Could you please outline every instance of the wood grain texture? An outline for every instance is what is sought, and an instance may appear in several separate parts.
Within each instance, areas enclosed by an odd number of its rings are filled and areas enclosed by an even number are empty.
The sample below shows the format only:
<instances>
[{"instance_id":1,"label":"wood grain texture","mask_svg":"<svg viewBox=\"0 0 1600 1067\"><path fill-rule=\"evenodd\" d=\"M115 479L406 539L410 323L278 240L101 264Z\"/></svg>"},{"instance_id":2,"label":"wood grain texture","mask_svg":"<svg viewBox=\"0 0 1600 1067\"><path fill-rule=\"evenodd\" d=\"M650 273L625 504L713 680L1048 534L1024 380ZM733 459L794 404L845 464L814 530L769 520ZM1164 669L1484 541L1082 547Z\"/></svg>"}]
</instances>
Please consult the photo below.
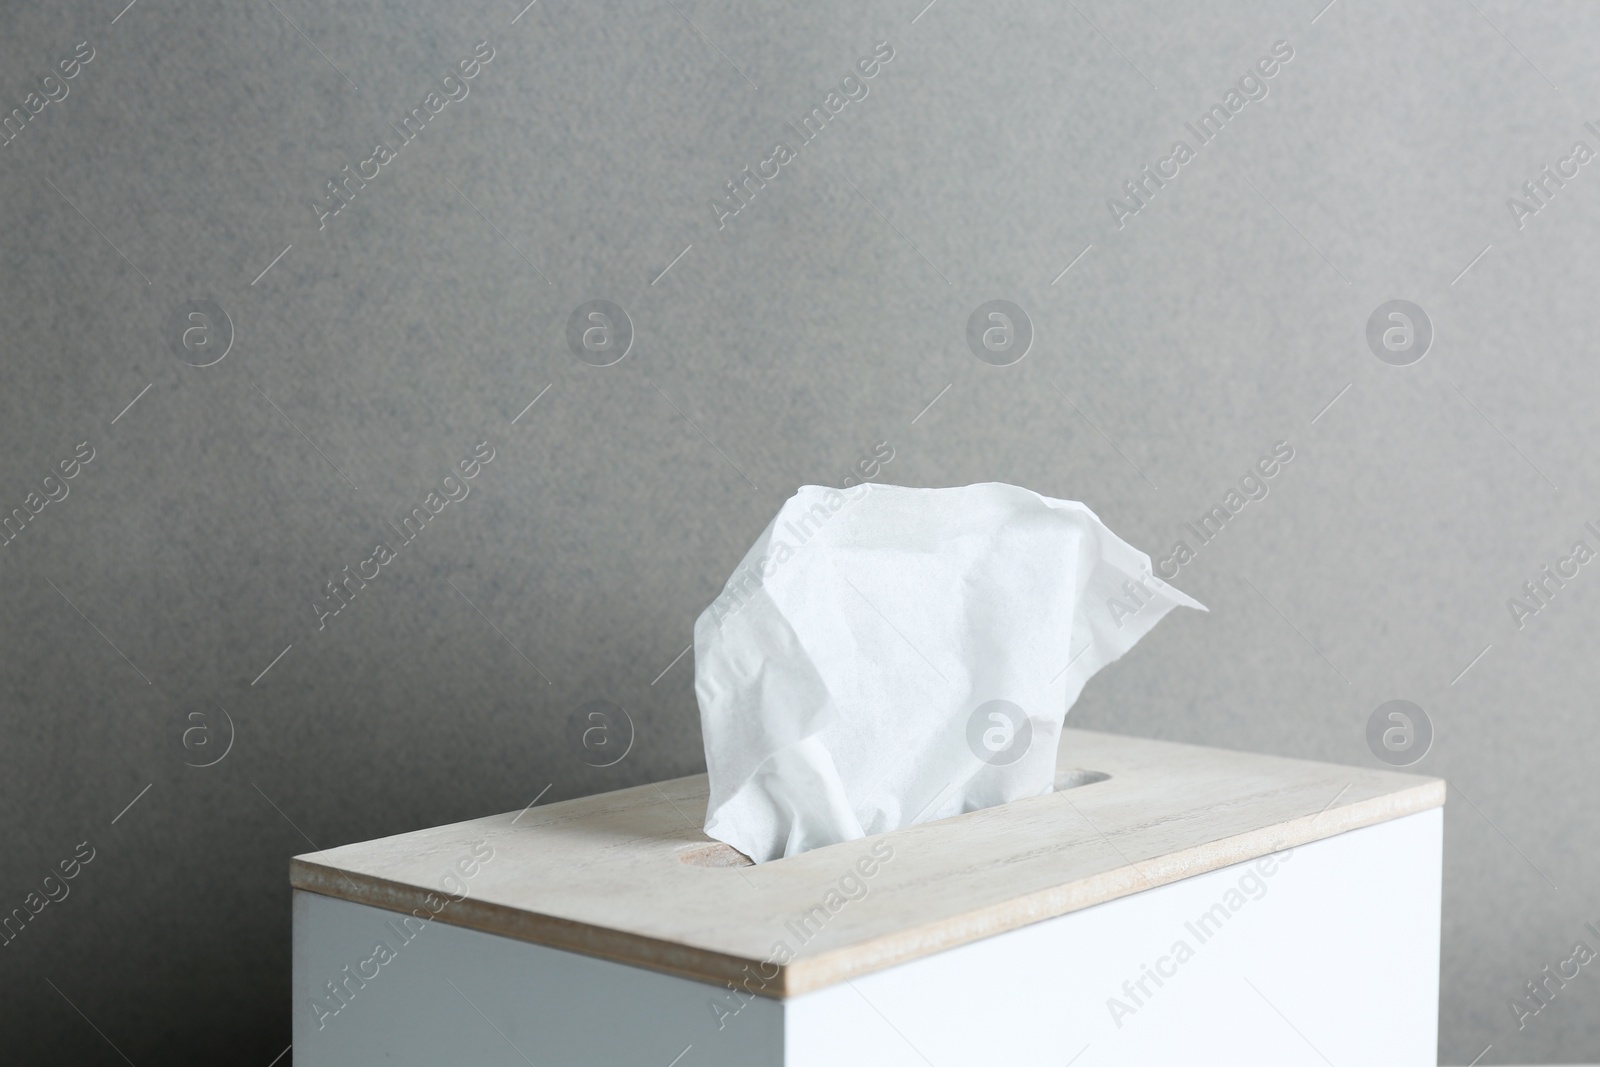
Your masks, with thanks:
<instances>
[{"instance_id":1,"label":"wood grain texture","mask_svg":"<svg viewBox=\"0 0 1600 1067\"><path fill-rule=\"evenodd\" d=\"M1440 779L1067 729L1062 735L1059 766L1109 773L1108 780L752 866L706 866L703 820L709 790L703 774L300 855L290 863L293 887L404 913L423 908L439 921L716 983L735 982L764 997L793 996L1170 882L1444 804L1446 784ZM465 882L467 896L441 907L444 878L474 852L494 851Z\"/></svg>"}]
</instances>

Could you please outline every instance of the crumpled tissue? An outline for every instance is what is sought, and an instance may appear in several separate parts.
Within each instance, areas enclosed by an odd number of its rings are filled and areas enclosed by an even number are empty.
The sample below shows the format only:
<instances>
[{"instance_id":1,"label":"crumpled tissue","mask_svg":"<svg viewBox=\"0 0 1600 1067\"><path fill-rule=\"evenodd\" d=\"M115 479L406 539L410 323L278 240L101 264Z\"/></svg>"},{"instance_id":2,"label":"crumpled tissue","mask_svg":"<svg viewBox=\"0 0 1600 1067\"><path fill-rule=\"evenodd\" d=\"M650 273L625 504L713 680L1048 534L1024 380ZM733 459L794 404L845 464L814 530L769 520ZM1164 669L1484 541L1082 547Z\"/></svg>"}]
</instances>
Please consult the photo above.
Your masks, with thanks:
<instances>
[{"instance_id":1,"label":"crumpled tissue","mask_svg":"<svg viewBox=\"0 0 1600 1067\"><path fill-rule=\"evenodd\" d=\"M1052 791L1060 727L1089 677L1121 656L1174 607L1206 608L1153 575L1149 557L1121 540L1086 506L999 482L931 489L868 483L843 490L806 485L785 503L694 627L695 679L710 786L705 832L760 862Z\"/></svg>"}]
</instances>

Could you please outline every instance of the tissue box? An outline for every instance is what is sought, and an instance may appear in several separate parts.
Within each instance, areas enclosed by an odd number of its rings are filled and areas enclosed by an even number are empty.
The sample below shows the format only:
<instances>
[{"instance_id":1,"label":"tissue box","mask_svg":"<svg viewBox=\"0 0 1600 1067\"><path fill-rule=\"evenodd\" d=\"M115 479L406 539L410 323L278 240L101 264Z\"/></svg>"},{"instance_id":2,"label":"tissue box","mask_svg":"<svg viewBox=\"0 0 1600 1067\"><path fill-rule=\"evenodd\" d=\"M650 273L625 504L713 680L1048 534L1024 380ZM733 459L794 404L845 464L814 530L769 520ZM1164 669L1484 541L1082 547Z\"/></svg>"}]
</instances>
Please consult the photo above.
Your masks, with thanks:
<instances>
[{"instance_id":1,"label":"tissue box","mask_svg":"<svg viewBox=\"0 0 1600 1067\"><path fill-rule=\"evenodd\" d=\"M1025 1065L1378 1063L1406 1067L1436 1063L1443 781L1416 776L1066 729L1056 792L755 866L701 832L708 786L698 775L302 855L293 859L293 1020L296 1064L640 1065L646 1067Z\"/></svg>"}]
</instances>

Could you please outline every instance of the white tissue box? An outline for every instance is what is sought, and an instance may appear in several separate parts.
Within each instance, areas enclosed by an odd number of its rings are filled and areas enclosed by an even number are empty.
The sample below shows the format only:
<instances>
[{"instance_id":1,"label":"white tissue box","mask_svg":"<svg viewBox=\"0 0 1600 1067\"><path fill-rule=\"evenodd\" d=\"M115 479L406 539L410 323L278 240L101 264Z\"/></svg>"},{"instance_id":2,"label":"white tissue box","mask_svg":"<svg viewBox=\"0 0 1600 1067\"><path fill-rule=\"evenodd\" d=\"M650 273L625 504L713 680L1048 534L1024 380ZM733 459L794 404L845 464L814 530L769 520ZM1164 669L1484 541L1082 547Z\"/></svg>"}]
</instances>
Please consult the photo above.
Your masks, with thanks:
<instances>
[{"instance_id":1,"label":"white tissue box","mask_svg":"<svg viewBox=\"0 0 1600 1067\"><path fill-rule=\"evenodd\" d=\"M701 832L708 792L704 775L642 786L295 857L292 863L294 1056L298 1065L398 1064L881 1067L1348 1064L1420 1067L1436 1063L1443 781L1402 774L1069 730L1063 731L1058 792L753 866Z\"/></svg>"}]
</instances>

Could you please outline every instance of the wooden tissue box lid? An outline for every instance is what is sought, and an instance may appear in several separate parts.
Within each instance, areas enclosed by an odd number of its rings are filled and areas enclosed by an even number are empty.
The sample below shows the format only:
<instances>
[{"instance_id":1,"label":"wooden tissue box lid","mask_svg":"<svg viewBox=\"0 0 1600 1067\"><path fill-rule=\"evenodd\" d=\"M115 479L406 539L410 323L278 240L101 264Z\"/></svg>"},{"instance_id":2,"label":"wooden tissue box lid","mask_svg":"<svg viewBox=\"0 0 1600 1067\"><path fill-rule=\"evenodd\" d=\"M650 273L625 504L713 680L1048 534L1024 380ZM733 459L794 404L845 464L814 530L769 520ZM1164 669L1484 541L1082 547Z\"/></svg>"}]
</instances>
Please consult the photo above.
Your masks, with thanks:
<instances>
[{"instance_id":1,"label":"wooden tissue box lid","mask_svg":"<svg viewBox=\"0 0 1600 1067\"><path fill-rule=\"evenodd\" d=\"M722 985L758 974L766 997L790 997L1170 882L1442 805L1447 791L1441 779L1070 729L1062 731L1059 784L1109 775L1085 785L757 865L702 833L709 788L704 774L620 790L297 856L291 862L292 887L402 913L425 907L445 923ZM462 860L473 875L451 882L458 897L440 909L442 879Z\"/></svg>"}]
</instances>

